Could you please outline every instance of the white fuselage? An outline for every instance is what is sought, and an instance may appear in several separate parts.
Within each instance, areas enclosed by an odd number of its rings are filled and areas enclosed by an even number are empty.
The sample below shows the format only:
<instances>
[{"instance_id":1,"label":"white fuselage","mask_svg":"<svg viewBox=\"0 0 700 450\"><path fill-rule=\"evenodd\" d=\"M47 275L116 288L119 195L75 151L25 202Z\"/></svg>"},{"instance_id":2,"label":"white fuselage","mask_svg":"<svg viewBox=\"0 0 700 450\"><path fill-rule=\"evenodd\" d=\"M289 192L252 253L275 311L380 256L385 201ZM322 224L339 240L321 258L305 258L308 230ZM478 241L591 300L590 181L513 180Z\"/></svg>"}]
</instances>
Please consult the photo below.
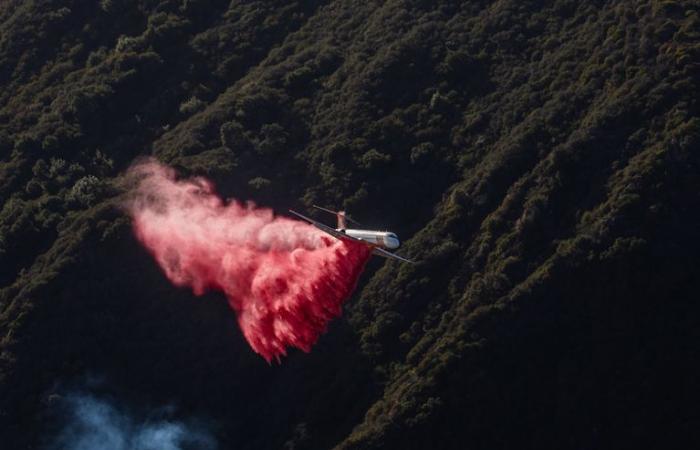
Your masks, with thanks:
<instances>
[{"instance_id":1,"label":"white fuselage","mask_svg":"<svg viewBox=\"0 0 700 450\"><path fill-rule=\"evenodd\" d=\"M348 229L338 229L337 231L344 233L351 237L364 241L372 245L389 249L395 249L400 246L400 242L395 233L370 230Z\"/></svg>"}]
</instances>

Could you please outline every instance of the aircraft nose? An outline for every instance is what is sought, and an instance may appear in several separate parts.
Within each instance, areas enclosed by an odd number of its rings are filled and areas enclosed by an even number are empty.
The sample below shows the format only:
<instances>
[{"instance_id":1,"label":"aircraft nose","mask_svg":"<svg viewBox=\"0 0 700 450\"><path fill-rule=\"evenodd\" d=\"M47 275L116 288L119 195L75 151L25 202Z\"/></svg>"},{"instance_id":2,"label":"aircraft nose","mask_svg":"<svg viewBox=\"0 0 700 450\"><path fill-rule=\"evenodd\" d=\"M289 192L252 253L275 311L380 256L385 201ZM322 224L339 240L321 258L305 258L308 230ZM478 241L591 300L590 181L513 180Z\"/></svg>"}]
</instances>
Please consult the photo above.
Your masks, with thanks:
<instances>
[{"instance_id":1,"label":"aircraft nose","mask_svg":"<svg viewBox=\"0 0 700 450\"><path fill-rule=\"evenodd\" d=\"M389 236L385 236L385 246L389 249L395 249L399 247L400 246L400 242L397 238Z\"/></svg>"}]
</instances>

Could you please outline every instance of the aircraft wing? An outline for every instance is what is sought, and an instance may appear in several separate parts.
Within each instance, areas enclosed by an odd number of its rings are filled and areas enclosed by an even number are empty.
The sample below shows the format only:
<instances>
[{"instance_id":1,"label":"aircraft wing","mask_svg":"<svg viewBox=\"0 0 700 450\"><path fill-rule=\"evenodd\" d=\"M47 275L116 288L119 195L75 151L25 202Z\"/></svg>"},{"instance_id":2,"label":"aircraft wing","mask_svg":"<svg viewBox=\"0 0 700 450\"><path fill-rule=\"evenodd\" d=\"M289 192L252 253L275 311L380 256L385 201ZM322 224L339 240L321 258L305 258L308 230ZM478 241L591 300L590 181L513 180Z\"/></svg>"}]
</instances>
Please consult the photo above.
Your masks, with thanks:
<instances>
[{"instance_id":1,"label":"aircraft wing","mask_svg":"<svg viewBox=\"0 0 700 450\"><path fill-rule=\"evenodd\" d=\"M373 254L387 258L400 260L401 261L413 264L415 263L414 261L407 259L390 252L376 246L373 250Z\"/></svg>"},{"instance_id":2,"label":"aircraft wing","mask_svg":"<svg viewBox=\"0 0 700 450\"><path fill-rule=\"evenodd\" d=\"M321 230L339 239L343 240L359 242L366 244L368 243L350 236L320 222L316 221L297 212L290 209L289 212L310 223Z\"/></svg>"}]
</instances>

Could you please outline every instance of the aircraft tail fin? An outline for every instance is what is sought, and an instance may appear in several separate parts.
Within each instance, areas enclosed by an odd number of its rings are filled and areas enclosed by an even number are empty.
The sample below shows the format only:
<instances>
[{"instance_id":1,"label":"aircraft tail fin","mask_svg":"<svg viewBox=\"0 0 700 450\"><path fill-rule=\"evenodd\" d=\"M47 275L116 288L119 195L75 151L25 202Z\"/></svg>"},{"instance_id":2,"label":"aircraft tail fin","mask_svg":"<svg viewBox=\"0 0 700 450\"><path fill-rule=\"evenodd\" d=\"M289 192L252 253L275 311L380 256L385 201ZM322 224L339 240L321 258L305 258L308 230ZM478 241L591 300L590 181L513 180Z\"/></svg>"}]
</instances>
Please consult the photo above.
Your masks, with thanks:
<instances>
[{"instance_id":1,"label":"aircraft tail fin","mask_svg":"<svg viewBox=\"0 0 700 450\"><path fill-rule=\"evenodd\" d=\"M321 207L316 205L312 205L314 208L336 215L337 221L337 229L346 229L346 221L355 224L359 226L359 222L347 217L345 211L335 211Z\"/></svg>"}]
</instances>

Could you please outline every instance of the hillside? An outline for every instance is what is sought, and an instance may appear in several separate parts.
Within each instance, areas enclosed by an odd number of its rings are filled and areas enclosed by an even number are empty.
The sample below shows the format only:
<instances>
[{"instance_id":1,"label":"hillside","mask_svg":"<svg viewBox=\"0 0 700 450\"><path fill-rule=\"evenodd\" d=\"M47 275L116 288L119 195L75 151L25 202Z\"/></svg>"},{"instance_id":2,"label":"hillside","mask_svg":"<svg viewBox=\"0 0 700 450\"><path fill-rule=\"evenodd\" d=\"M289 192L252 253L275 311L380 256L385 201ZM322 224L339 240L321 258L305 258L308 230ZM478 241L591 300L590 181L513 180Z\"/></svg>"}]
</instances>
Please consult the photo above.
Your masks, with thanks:
<instances>
[{"instance_id":1,"label":"hillside","mask_svg":"<svg viewBox=\"0 0 700 450\"><path fill-rule=\"evenodd\" d=\"M105 380L111 395L139 410L172 403L181 415L207 417L221 449L512 448L567 448L674 447L699 438L698 379L700 214L699 15L695 1L375 1L100 0L10 0L0 3L0 435L3 449L46 448L59 426L64 388L94 375ZM346 210L369 227L390 228L405 240L401 253L420 261L413 266L375 259L369 265L354 296L311 353L293 352L278 365L269 365L247 347L222 294L198 296L171 286L135 237L120 206L126 168L143 155L152 155L187 175L207 175L223 196L254 201L284 214L289 207L306 211L312 203Z\"/></svg>"}]
</instances>

